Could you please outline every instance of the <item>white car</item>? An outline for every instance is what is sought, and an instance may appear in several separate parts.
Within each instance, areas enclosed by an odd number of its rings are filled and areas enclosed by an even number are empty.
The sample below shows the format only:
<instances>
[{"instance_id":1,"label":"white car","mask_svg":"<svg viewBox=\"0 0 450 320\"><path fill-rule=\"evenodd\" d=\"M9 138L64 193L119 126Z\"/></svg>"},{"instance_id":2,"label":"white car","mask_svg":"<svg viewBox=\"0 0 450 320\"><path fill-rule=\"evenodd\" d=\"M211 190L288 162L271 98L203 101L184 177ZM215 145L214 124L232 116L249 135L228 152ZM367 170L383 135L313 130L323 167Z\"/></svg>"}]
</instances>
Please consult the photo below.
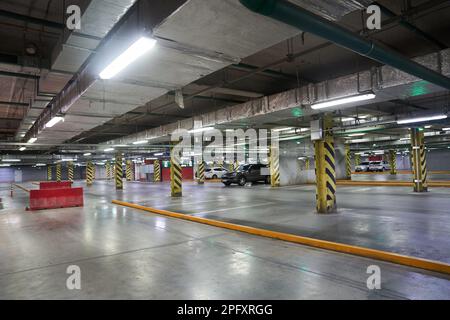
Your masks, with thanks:
<instances>
[{"instance_id":1,"label":"white car","mask_svg":"<svg viewBox=\"0 0 450 320\"><path fill-rule=\"evenodd\" d=\"M216 167L212 167L214 168L209 168L205 170L205 178L208 179L220 179L226 173L229 171L224 168Z\"/></svg>"},{"instance_id":2,"label":"white car","mask_svg":"<svg viewBox=\"0 0 450 320\"><path fill-rule=\"evenodd\" d=\"M371 161L369 167L369 171L375 172L374 171L382 172L386 170L390 170L390 165L385 161Z\"/></svg>"},{"instance_id":3,"label":"white car","mask_svg":"<svg viewBox=\"0 0 450 320\"><path fill-rule=\"evenodd\" d=\"M355 171L358 172L365 172L369 171L370 162L361 162L360 164L355 167Z\"/></svg>"}]
</instances>

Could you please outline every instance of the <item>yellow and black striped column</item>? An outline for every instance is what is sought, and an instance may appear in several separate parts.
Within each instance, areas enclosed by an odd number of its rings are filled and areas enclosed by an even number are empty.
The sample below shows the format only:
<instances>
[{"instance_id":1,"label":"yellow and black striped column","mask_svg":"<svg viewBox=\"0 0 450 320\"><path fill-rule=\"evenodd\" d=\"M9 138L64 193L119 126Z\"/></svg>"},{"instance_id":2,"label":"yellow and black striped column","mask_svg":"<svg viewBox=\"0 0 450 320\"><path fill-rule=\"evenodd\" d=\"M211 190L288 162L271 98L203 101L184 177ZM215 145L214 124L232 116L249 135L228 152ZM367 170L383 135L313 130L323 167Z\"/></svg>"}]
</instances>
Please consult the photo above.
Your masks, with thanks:
<instances>
[{"instance_id":1,"label":"yellow and black striped column","mask_svg":"<svg viewBox=\"0 0 450 320\"><path fill-rule=\"evenodd\" d=\"M161 168L159 160L155 160L154 163L154 182L161 182Z\"/></svg>"},{"instance_id":2,"label":"yellow and black striped column","mask_svg":"<svg viewBox=\"0 0 450 320\"><path fill-rule=\"evenodd\" d=\"M316 180L316 199L317 203L316 208L318 213L331 213L336 211L336 182L335 159L335 153L333 131L333 122L332 117L326 116L323 120L324 136L322 140L318 140L314 142L315 150L315 164Z\"/></svg>"},{"instance_id":3,"label":"yellow and black striped column","mask_svg":"<svg viewBox=\"0 0 450 320\"><path fill-rule=\"evenodd\" d=\"M414 186L414 192L428 192L427 175L426 152L424 142L424 133L417 128L411 128L411 138L412 154L412 158Z\"/></svg>"},{"instance_id":4,"label":"yellow and black striped column","mask_svg":"<svg viewBox=\"0 0 450 320\"><path fill-rule=\"evenodd\" d=\"M234 166L233 171L237 171L237 170L239 166L239 162L237 160L234 162Z\"/></svg>"},{"instance_id":5,"label":"yellow and black striped column","mask_svg":"<svg viewBox=\"0 0 450 320\"><path fill-rule=\"evenodd\" d=\"M310 159L307 157L305 161L305 170L310 170Z\"/></svg>"},{"instance_id":6,"label":"yellow and black striped column","mask_svg":"<svg viewBox=\"0 0 450 320\"><path fill-rule=\"evenodd\" d=\"M62 167L61 163L58 163L56 166L56 180L57 182L61 182L62 178Z\"/></svg>"},{"instance_id":7,"label":"yellow and black striped column","mask_svg":"<svg viewBox=\"0 0 450 320\"><path fill-rule=\"evenodd\" d=\"M131 160L127 160L126 163L126 180L128 181L132 181L132 162Z\"/></svg>"},{"instance_id":8,"label":"yellow and black striped column","mask_svg":"<svg viewBox=\"0 0 450 320\"><path fill-rule=\"evenodd\" d=\"M170 155L170 164L171 192L171 196L174 197L181 197L182 195L182 172L180 155L176 152L175 151L174 147L172 144Z\"/></svg>"},{"instance_id":9,"label":"yellow and black striped column","mask_svg":"<svg viewBox=\"0 0 450 320\"><path fill-rule=\"evenodd\" d=\"M360 154L354 154L354 161L355 167L360 165L361 163L361 158Z\"/></svg>"},{"instance_id":10,"label":"yellow and black striped column","mask_svg":"<svg viewBox=\"0 0 450 320\"><path fill-rule=\"evenodd\" d=\"M198 164L197 169L197 173L198 177L197 182L199 184L204 184L205 180L205 162L203 161L199 161Z\"/></svg>"},{"instance_id":11,"label":"yellow and black striped column","mask_svg":"<svg viewBox=\"0 0 450 320\"><path fill-rule=\"evenodd\" d=\"M47 179L48 181L52 181L52 167L53 166L49 165L47 167Z\"/></svg>"},{"instance_id":12,"label":"yellow and black striped column","mask_svg":"<svg viewBox=\"0 0 450 320\"><path fill-rule=\"evenodd\" d=\"M87 162L86 171L86 180L87 186L92 186L94 179L94 172L93 163L90 161Z\"/></svg>"},{"instance_id":13,"label":"yellow and black striped column","mask_svg":"<svg viewBox=\"0 0 450 320\"><path fill-rule=\"evenodd\" d=\"M230 162L229 165L229 170L230 172L234 172L235 171L234 166L232 162Z\"/></svg>"},{"instance_id":14,"label":"yellow and black striped column","mask_svg":"<svg viewBox=\"0 0 450 320\"><path fill-rule=\"evenodd\" d=\"M68 176L68 180L71 182L75 181L74 180L74 169L73 162L68 162L67 166Z\"/></svg>"},{"instance_id":15,"label":"yellow and black striped column","mask_svg":"<svg viewBox=\"0 0 450 320\"><path fill-rule=\"evenodd\" d=\"M109 161L107 161L106 164L106 176L107 180L110 180L111 178L111 165Z\"/></svg>"},{"instance_id":16,"label":"yellow and black striped column","mask_svg":"<svg viewBox=\"0 0 450 320\"><path fill-rule=\"evenodd\" d=\"M396 150L389 150L389 154L390 168L390 174L395 175L397 174L397 167L396 154Z\"/></svg>"},{"instance_id":17,"label":"yellow and black striped column","mask_svg":"<svg viewBox=\"0 0 450 320\"><path fill-rule=\"evenodd\" d=\"M120 154L116 154L115 165L115 180L116 190L122 190L123 188L123 170L122 155Z\"/></svg>"},{"instance_id":18,"label":"yellow and black striped column","mask_svg":"<svg viewBox=\"0 0 450 320\"><path fill-rule=\"evenodd\" d=\"M271 186L274 187L279 187L280 185L280 177L279 156L279 147L277 146L271 146L270 148L269 161L269 165L271 181Z\"/></svg>"},{"instance_id":19,"label":"yellow and black striped column","mask_svg":"<svg viewBox=\"0 0 450 320\"><path fill-rule=\"evenodd\" d=\"M345 160L346 174L346 178L347 180L351 180L352 169L351 162L351 158L350 147L349 145L345 145Z\"/></svg>"}]
</instances>

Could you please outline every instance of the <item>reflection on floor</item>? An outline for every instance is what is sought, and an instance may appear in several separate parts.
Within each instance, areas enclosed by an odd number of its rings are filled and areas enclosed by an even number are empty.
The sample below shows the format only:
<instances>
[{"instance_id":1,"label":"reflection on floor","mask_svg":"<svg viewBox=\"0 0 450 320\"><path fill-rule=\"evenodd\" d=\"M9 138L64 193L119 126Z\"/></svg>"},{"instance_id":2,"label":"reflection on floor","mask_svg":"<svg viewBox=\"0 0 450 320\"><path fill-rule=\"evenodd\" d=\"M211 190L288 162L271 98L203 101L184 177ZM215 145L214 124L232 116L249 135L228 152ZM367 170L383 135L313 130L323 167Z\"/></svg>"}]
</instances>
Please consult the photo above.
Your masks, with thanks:
<instances>
[{"instance_id":1,"label":"reflection on floor","mask_svg":"<svg viewBox=\"0 0 450 320\"><path fill-rule=\"evenodd\" d=\"M0 211L0 298L76 299L81 298L204 299L300 299L304 298L375 299L450 298L450 277L369 259L340 254L155 215L109 204L113 198L170 210L309 236L435 259L449 262L450 200L450 189L437 188L426 194L415 194L408 188L386 187L338 187L339 214L320 215L314 214L314 186L290 186L273 190L264 185L225 188L219 183L208 183L203 186L185 182L183 199L172 199L169 195L169 184L126 183L124 191L115 191L112 182L96 181L94 186L85 190L85 207L34 212L26 212L27 198L25 193L16 192L12 200L8 195L7 185L0 185L0 195L6 208ZM77 264L81 268L82 291L66 290L66 267ZM382 289L371 291L366 288L367 267L376 264L382 269Z\"/></svg>"}]
</instances>

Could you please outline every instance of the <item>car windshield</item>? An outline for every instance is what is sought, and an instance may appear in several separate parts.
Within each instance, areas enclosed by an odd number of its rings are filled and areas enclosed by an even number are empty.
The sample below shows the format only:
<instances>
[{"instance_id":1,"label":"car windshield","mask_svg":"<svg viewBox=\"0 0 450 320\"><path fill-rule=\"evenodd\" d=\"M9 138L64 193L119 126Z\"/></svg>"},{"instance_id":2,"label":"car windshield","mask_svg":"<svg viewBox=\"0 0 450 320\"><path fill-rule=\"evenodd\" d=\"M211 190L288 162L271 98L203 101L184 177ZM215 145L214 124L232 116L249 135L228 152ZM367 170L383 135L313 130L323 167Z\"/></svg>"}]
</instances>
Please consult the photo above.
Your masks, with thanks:
<instances>
[{"instance_id":1,"label":"car windshield","mask_svg":"<svg viewBox=\"0 0 450 320\"><path fill-rule=\"evenodd\" d=\"M369 165L369 162L362 162L361 165Z\"/></svg>"},{"instance_id":2,"label":"car windshield","mask_svg":"<svg viewBox=\"0 0 450 320\"><path fill-rule=\"evenodd\" d=\"M379 161L375 161L377 162L372 162L373 165L379 165L382 163Z\"/></svg>"},{"instance_id":3,"label":"car windshield","mask_svg":"<svg viewBox=\"0 0 450 320\"><path fill-rule=\"evenodd\" d=\"M237 171L247 171L249 169L250 165L240 165L237 169Z\"/></svg>"}]
</instances>

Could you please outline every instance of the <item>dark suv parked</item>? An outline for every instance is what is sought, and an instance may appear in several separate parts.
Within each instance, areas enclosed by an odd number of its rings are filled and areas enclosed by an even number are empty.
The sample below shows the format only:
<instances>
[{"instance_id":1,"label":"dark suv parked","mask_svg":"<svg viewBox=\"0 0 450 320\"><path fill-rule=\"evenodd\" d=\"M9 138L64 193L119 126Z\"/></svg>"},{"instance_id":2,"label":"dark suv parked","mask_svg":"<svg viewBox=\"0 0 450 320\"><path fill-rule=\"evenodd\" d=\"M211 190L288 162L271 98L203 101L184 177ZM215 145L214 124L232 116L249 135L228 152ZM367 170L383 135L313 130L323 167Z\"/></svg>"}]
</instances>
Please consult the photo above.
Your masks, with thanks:
<instances>
[{"instance_id":1,"label":"dark suv parked","mask_svg":"<svg viewBox=\"0 0 450 320\"><path fill-rule=\"evenodd\" d=\"M239 186L244 186L248 182L260 182L258 181L264 182L269 185L270 181L270 177L269 170L267 165L261 164L246 164L244 165L240 165L236 171L227 173L222 176L222 181L227 187L233 183L241 185Z\"/></svg>"}]
</instances>

